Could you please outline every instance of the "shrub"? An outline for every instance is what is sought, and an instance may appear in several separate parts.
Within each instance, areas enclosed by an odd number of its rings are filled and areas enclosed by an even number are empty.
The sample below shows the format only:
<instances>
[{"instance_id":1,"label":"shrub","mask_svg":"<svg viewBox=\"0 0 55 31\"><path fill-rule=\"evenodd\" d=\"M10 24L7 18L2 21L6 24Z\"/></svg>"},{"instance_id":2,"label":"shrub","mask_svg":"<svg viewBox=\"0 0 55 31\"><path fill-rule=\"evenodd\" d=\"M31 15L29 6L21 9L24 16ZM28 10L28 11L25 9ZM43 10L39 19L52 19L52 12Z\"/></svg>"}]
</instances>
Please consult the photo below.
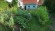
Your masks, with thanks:
<instances>
[{"instance_id":1,"label":"shrub","mask_svg":"<svg viewBox=\"0 0 55 31\"><path fill-rule=\"evenodd\" d=\"M17 10L17 8L11 8L11 10L5 10L1 12L0 11L0 15L1 13L0 18L1 16L0 21L1 19L0 23L1 23L6 26L7 26L13 30L15 30L15 29L14 25L15 26L18 24L22 31L22 29L25 29L25 31L27 30L28 31L38 31L36 30L41 31L39 30L43 31L44 31L48 28L46 26L42 27L41 26L41 25L45 25L49 23L50 20L49 19L48 13L46 7L40 6L42 7L40 7L36 10L31 10L29 11L25 10L27 11L23 10L19 10L21 9ZM17 26L16 28L18 28ZM44 29L45 30L43 30L43 29Z\"/></svg>"},{"instance_id":2,"label":"shrub","mask_svg":"<svg viewBox=\"0 0 55 31\"><path fill-rule=\"evenodd\" d=\"M46 8L47 7L40 6L42 7L39 7L37 11L39 18L39 22L42 24L47 24L48 21L50 21L49 18L48 12Z\"/></svg>"},{"instance_id":3,"label":"shrub","mask_svg":"<svg viewBox=\"0 0 55 31\"><path fill-rule=\"evenodd\" d=\"M39 22L40 24L44 25L48 24L49 21L50 23L48 12L46 8L47 7L42 6L40 7L36 10L33 10L29 12L33 15L31 16L35 16Z\"/></svg>"}]
</instances>

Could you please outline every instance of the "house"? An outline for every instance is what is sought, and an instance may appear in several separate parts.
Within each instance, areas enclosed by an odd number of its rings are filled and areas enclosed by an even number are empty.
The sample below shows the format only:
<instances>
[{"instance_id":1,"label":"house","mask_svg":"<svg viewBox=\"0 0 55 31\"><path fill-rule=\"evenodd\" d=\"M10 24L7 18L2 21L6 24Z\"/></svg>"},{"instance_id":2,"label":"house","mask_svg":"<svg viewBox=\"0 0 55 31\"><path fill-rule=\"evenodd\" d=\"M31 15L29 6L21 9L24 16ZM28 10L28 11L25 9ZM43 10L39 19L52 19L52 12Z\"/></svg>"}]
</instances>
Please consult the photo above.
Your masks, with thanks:
<instances>
[{"instance_id":1,"label":"house","mask_svg":"<svg viewBox=\"0 0 55 31\"><path fill-rule=\"evenodd\" d=\"M20 8L27 10L31 9L35 9L39 6L43 4L43 0L18 0L18 7L22 7Z\"/></svg>"}]
</instances>

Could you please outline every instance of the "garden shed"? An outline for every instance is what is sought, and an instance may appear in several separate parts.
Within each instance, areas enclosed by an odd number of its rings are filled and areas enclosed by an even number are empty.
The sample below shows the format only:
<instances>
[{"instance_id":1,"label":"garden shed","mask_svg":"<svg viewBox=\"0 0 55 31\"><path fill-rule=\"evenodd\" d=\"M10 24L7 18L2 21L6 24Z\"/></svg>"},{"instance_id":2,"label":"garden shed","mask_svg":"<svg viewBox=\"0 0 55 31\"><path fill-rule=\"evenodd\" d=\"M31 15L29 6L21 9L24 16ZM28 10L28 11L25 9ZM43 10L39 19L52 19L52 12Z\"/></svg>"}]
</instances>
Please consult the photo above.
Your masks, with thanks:
<instances>
[{"instance_id":1,"label":"garden shed","mask_svg":"<svg viewBox=\"0 0 55 31\"><path fill-rule=\"evenodd\" d=\"M18 4L20 8L27 10L30 9L34 9L38 8L38 6L43 4L43 0L18 0Z\"/></svg>"}]
</instances>

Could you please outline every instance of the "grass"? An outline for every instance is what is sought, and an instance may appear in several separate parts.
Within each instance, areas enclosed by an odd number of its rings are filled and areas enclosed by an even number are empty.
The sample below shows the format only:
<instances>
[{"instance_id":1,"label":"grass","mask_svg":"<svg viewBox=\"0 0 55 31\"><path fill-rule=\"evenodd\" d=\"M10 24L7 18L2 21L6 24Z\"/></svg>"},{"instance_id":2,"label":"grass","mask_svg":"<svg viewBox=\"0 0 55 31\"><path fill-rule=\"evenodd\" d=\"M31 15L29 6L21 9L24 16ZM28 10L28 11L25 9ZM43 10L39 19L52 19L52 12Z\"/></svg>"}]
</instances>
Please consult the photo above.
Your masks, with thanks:
<instances>
[{"instance_id":1,"label":"grass","mask_svg":"<svg viewBox=\"0 0 55 31\"><path fill-rule=\"evenodd\" d=\"M0 31L9 31L7 30L12 31L9 29L5 26L1 24L0 25Z\"/></svg>"},{"instance_id":2,"label":"grass","mask_svg":"<svg viewBox=\"0 0 55 31\"><path fill-rule=\"evenodd\" d=\"M7 9L7 3L3 1L0 1L0 11L3 10Z\"/></svg>"},{"instance_id":3,"label":"grass","mask_svg":"<svg viewBox=\"0 0 55 31\"><path fill-rule=\"evenodd\" d=\"M30 31L49 31L47 29L49 28L46 26L42 26L38 23L38 19L37 19L33 17L31 21L28 23L30 24L28 24L30 28L29 27Z\"/></svg>"},{"instance_id":4,"label":"grass","mask_svg":"<svg viewBox=\"0 0 55 31\"><path fill-rule=\"evenodd\" d=\"M2 0L0 0L0 13L5 10L7 10L8 6L7 3ZM5 26L1 24L0 25L0 31L9 31L7 30L12 31L9 29Z\"/></svg>"}]
</instances>

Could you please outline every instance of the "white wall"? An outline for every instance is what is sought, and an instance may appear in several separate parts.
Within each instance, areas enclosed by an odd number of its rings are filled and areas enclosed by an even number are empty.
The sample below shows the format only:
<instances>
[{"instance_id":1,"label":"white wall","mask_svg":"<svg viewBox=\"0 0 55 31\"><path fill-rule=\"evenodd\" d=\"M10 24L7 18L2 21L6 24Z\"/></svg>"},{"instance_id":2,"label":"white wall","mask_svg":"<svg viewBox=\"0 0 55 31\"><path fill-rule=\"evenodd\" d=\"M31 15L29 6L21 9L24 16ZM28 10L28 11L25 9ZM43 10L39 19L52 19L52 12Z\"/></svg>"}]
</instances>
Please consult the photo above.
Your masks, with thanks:
<instances>
[{"instance_id":1,"label":"white wall","mask_svg":"<svg viewBox=\"0 0 55 31\"><path fill-rule=\"evenodd\" d=\"M18 7L22 6L20 7L24 8L24 6L22 0L18 0Z\"/></svg>"},{"instance_id":2,"label":"white wall","mask_svg":"<svg viewBox=\"0 0 55 31\"><path fill-rule=\"evenodd\" d=\"M10 2L14 1L12 0L6 0L4 1Z\"/></svg>"},{"instance_id":3,"label":"white wall","mask_svg":"<svg viewBox=\"0 0 55 31\"><path fill-rule=\"evenodd\" d=\"M20 7L19 0L18 1L17 6Z\"/></svg>"}]
</instances>

